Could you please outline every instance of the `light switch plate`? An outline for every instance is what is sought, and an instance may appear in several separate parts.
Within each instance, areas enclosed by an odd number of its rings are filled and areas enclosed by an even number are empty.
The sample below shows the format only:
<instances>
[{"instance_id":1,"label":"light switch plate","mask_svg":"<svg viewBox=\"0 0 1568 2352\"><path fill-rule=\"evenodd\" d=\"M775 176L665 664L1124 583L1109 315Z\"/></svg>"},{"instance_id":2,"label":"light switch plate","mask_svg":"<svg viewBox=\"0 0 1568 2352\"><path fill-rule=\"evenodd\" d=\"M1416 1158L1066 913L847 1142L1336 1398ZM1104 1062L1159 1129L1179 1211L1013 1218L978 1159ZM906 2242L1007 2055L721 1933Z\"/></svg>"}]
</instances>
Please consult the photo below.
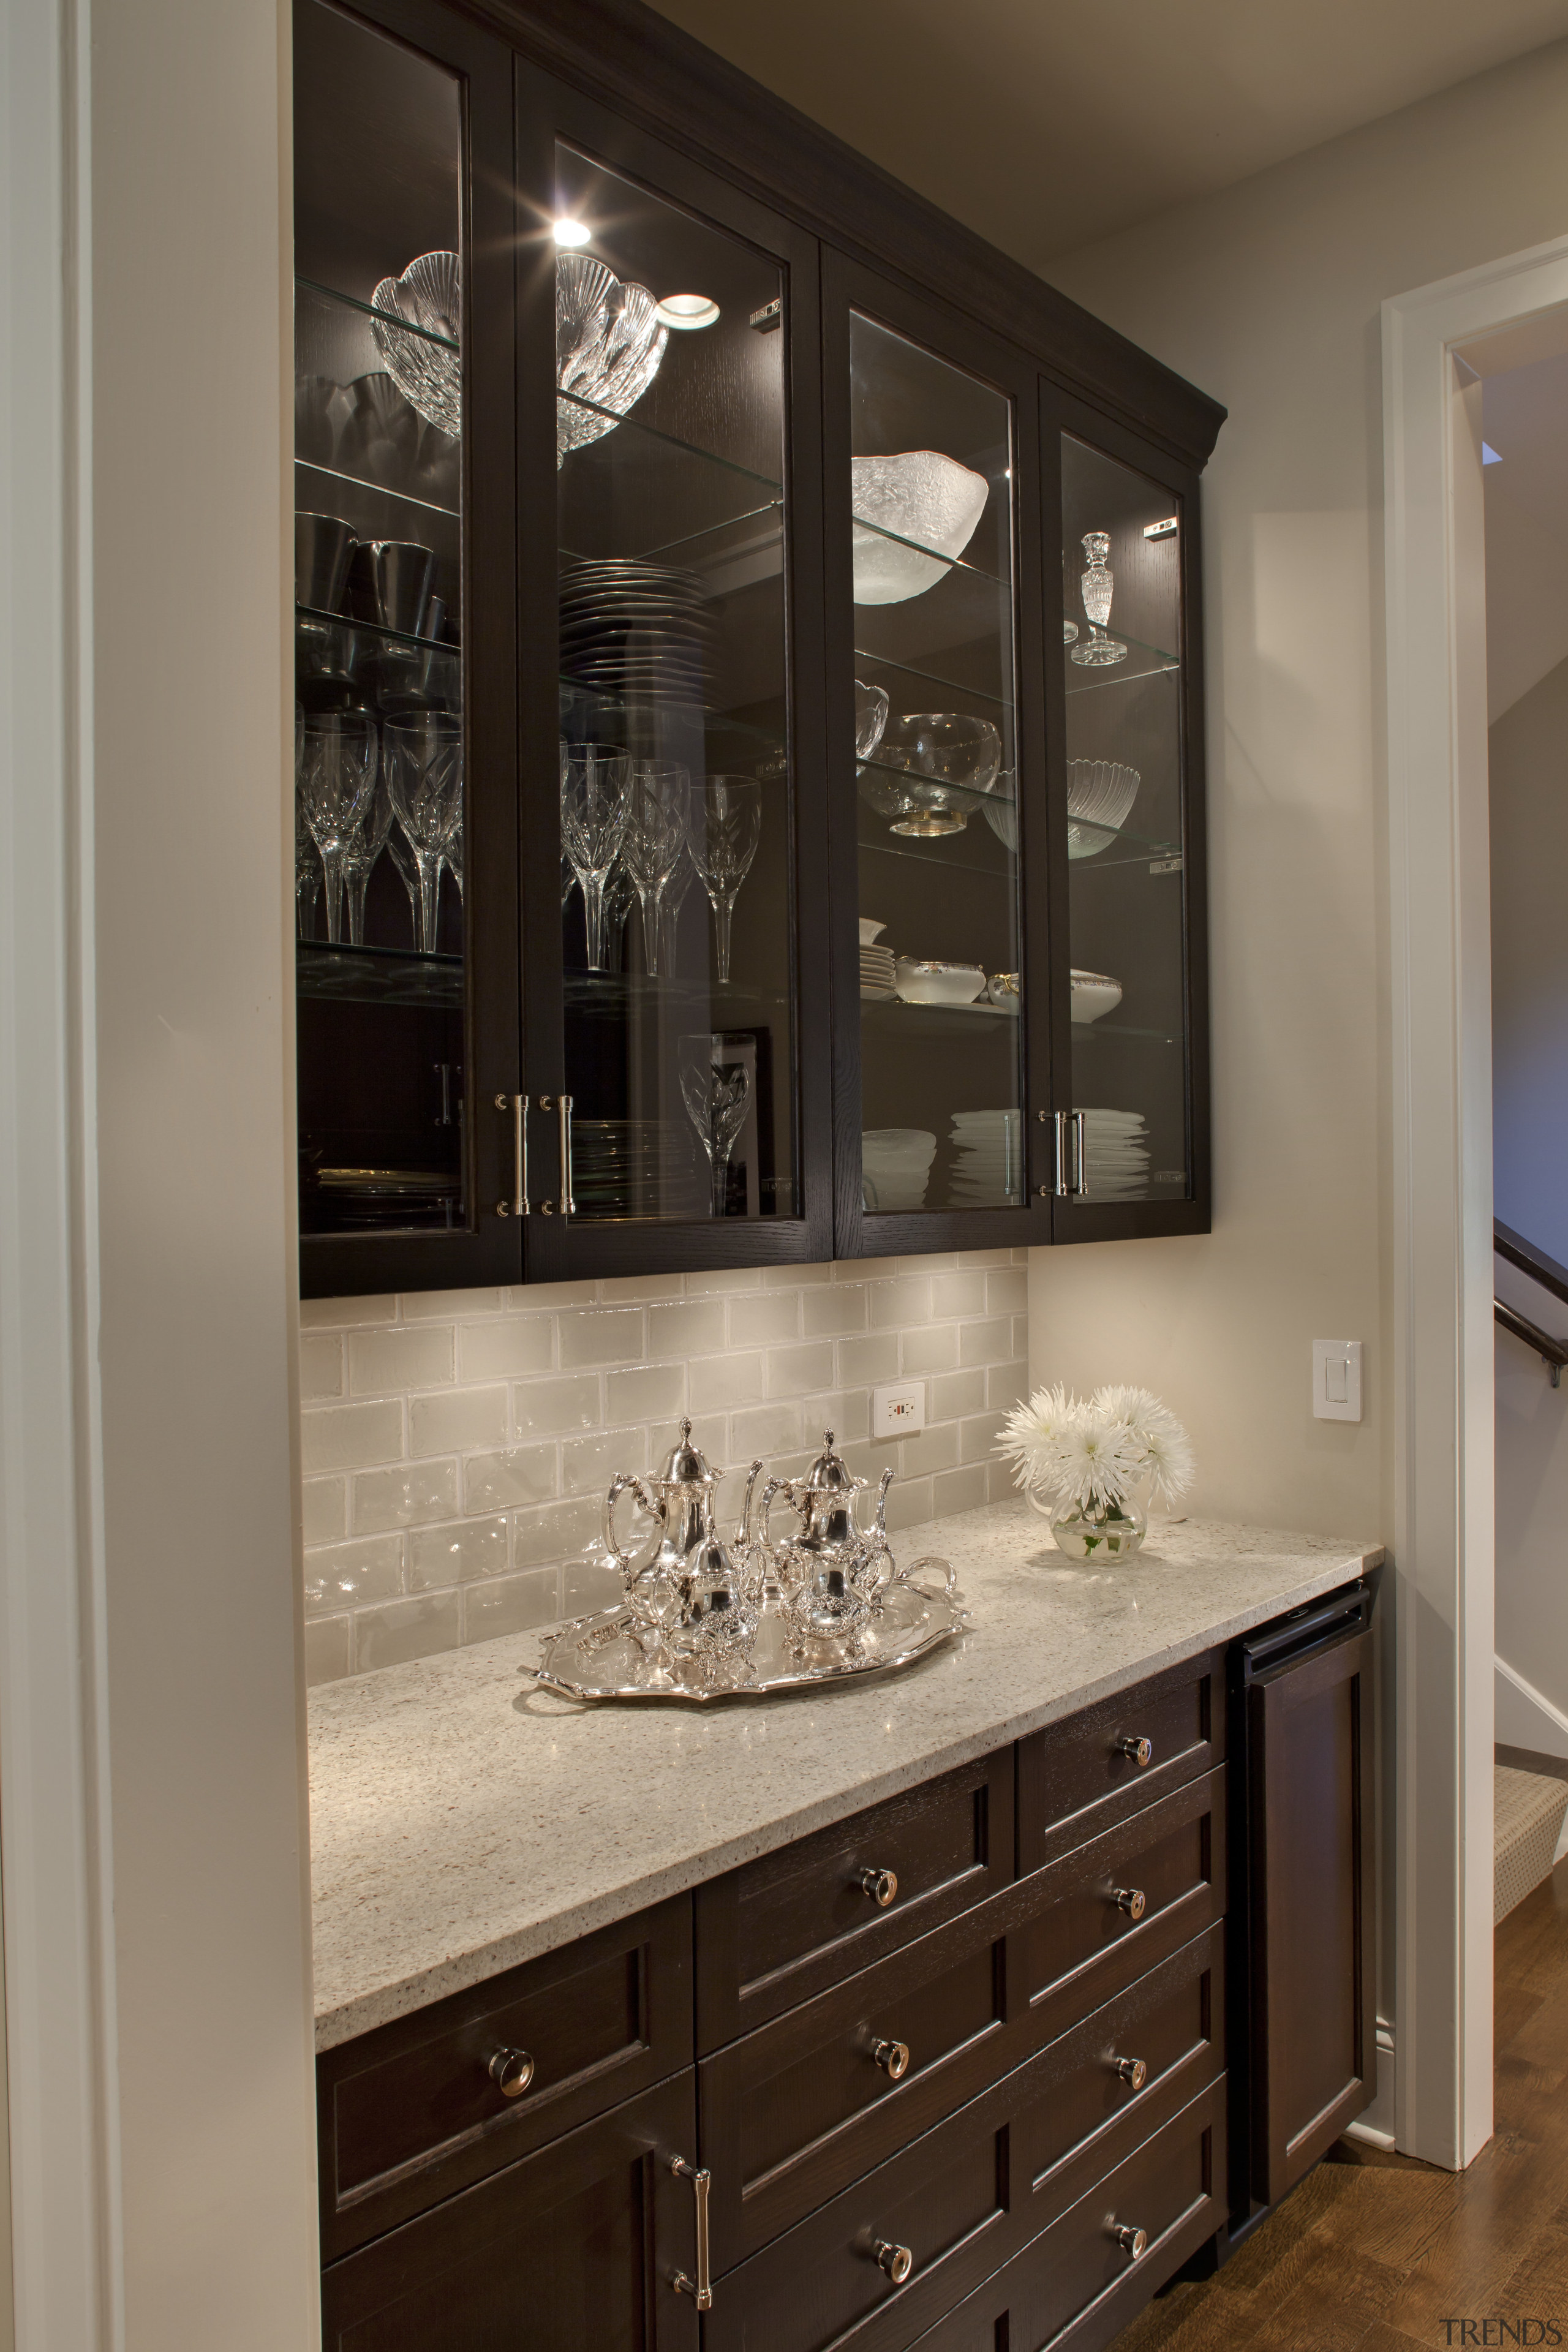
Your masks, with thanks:
<instances>
[{"instance_id":1,"label":"light switch plate","mask_svg":"<svg viewBox=\"0 0 1568 2352\"><path fill-rule=\"evenodd\" d=\"M1363 1343L1356 1340L1313 1340L1313 1416L1324 1420L1360 1423L1362 1419L1362 1367Z\"/></svg>"},{"instance_id":2,"label":"light switch plate","mask_svg":"<svg viewBox=\"0 0 1568 2352\"><path fill-rule=\"evenodd\" d=\"M872 1391L872 1437L877 1439L898 1438L923 1432L925 1423L925 1385L922 1380L875 1387Z\"/></svg>"}]
</instances>

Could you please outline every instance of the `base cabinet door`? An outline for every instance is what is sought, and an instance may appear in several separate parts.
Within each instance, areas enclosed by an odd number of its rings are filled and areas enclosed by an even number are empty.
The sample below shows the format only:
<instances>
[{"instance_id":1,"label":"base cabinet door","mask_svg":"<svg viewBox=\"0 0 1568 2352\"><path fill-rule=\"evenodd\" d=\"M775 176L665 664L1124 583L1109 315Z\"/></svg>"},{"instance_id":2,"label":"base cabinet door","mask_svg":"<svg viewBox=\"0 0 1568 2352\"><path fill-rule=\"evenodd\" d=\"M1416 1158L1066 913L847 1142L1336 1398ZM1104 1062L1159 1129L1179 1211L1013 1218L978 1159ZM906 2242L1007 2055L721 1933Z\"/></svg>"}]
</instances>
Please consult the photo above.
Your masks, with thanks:
<instances>
[{"instance_id":1,"label":"base cabinet door","mask_svg":"<svg viewBox=\"0 0 1568 2352\"><path fill-rule=\"evenodd\" d=\"M1300 2180L1374 2095L1376 2065L1372 1787L1373 1637L1369 1631L1255 1681L1248 1691L1252 1902L1252 2195L1271 2205Z\"/></svg>"},{"instance_id":2,"label":"base cabinet door","mask_svg":"<svg viewBox=\"0 0 1568 2352\"><path fill-rule=\"evenodd\" d=\"M690 2182L672 2171L673 2161L696 2159L693 2077L687 2071L327 2268L323 2277L323 2342L329 2352L694 2352L700 2326L692 2295L674 2284L697 2269L695 2195Z\"/></svg>"}]
</instances>

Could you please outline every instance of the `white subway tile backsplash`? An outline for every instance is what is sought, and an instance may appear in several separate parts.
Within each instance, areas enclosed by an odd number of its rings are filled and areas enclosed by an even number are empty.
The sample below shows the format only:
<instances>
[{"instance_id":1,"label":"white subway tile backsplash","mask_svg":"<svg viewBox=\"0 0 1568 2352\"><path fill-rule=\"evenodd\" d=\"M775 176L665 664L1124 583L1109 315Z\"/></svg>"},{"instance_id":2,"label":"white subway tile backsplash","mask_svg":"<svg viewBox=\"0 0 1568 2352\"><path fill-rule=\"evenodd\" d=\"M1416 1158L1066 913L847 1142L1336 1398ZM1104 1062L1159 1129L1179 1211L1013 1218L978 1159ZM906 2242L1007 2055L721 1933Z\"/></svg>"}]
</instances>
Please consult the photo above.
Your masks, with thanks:
<instances>
[{"instance_id":1,"label":"white subway tile backsplash","mask_svg":"<svg viewBox=\"0 0 1568 2352\"><path fill-rule=\"evenodd\" d=\"M722 1525L732 1527L751 1458L762 1456L773 1475L799 1475L830 1426L858 1475L899 1473L888 1507L892 1528L1012 1492L1008 1471L990 1455L997 1426L1026 1385L1026 1253L1003 1250L928 1258L893 1258L308 1304L301 1310L300 1369L308 1674L314 1683L615 1604L622 1589L599 1541L602 1494L617 1469L657 1470L689 1412L694 1440L725 1475L719 1494ZM868 1437L871 1386L904 1375L927 1381L927 1427L918 1437L873 1444ZM617 1518L622 1542L647 1528L629 1497Z\"/></svg>"}]
</instances>

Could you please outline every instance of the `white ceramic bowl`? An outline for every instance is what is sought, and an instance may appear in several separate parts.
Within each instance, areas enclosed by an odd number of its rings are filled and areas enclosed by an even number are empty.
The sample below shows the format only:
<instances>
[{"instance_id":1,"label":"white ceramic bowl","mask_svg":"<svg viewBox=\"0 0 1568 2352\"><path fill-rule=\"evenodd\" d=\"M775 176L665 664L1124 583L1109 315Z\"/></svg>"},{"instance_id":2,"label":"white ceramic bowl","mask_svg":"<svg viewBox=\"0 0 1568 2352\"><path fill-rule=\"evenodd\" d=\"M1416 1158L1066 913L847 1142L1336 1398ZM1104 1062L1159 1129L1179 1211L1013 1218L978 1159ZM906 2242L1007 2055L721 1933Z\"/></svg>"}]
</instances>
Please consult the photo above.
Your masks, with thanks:
<instances>
[{"instance_id":1,"label":"white ceramic bowl","mask_svg":"<svg viewBox=\"0 0 1568 2352\"><path fill-rule=\"evenodd\" d=\"M907 1003L939 1005L966 1005L974 1003L984 992L988 982L983 968L974 965L899 958L896 967L896 982L900 998Z\"/></svg>"},{"instance_id":2,"label":"white ceramic bowl","mask_svg":"<svg viewBox=\"0 0 1568 2352\"><path fill-rule=\"evenodd\" d=\"M873 919L862 918L858 919L859 943L862 947L868 947L875 943L886 927L884 922Z\"/></svg>"},{"instance_id":3,"label":"white ceramic bowl","mask_svg":"<svg viewBox=\"0 0 1568 2352\"><path fill-rule=\"evenodd\" d=\"M1120 1004L1123 992L1121 983L1111 978L1075 969L1070 973L1070 1017L1073 1024L1087 1024L1099 1019Z\"/></svg>"},{"instance_id":4,"label":"white ceramic bowl","mask_svg":"<svg viewBox=\"0 0 1568 2352\"><path fill-rule=\"evenodd\" d=\"M990 495L986 479L939 452L924 450L851 457L854 602L863 605L900 603L931 588L949 570L948 559L960 555L973 535Z\"/></svg>"}]
</instances>

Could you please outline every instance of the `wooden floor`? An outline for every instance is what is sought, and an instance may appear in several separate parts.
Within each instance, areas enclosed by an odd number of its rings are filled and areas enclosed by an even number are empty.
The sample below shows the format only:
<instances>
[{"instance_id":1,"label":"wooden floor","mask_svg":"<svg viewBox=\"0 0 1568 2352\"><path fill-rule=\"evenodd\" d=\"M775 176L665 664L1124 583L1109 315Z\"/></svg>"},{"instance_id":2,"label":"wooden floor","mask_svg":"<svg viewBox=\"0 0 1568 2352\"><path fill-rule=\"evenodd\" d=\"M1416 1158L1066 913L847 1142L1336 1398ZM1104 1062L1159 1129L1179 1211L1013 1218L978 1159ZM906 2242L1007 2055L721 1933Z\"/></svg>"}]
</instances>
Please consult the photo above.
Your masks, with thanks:
<instances>
[{"instance_id":1,"label":"wooden floor","mask_svg":"<svg viewBox=\"0 0 1568 2352\"><path fill-rule=\"evenodd\" d=\"M1568 1859L1496 1928L1496 2135L1465 2174L1457 2176L1344 2140L1210 2281L1172 2287L1117 2341L1115 2352L1210 2352L1210 2347L1254 2346L1265 2352L1406 2352L1467 2345L1568 2345Z\"/></svg>"}]
</instances>

